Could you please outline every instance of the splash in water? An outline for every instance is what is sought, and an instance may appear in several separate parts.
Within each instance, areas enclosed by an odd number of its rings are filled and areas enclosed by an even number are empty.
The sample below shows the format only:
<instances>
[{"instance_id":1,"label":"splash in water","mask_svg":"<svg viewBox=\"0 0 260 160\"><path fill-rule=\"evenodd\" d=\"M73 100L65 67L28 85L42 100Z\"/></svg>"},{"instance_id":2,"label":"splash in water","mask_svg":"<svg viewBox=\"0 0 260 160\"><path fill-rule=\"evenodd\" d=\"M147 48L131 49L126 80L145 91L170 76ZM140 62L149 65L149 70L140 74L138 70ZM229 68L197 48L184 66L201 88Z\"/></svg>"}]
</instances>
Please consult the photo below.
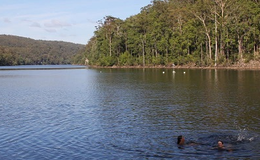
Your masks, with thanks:
<instances>
[{"instance_id":1,"label":"splash in water","mask_svg":"<svg viewBox=\"0 0 260 160\"><path fill-rule=\"evenodd\" d=\"M246 140L246 138L248 135L247 131L244 127L244 129L240 129L239 127L239 133L238 134L237 141L241 141Z\"/></svg>"},{"instance_id":2,"label":"splash in water","mask_svg":"<svg viewBox=\"0 0 260 160\"><path fill-rule=\"evenodd\" d=\"M254 140L256 137L257 139L257 135L250 135L248 129L247 128L241 129L241 128L237 126L237 127L239 130L238 136L237 139L238 142L246 141L250 141L250 142Z\"/></svg>"}]
</instances>

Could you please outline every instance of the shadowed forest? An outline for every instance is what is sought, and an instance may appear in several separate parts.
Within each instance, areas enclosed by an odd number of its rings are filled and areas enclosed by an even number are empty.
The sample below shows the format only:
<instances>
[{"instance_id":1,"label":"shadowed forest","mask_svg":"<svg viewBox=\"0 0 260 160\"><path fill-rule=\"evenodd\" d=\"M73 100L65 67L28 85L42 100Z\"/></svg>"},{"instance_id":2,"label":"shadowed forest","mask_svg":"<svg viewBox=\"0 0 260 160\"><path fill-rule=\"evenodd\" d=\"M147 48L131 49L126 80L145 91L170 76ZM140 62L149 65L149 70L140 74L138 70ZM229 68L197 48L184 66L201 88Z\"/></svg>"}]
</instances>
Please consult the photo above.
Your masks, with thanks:
<instances>
[{"instance_id":1,"label":"shadowed forest","mask_svg":"<svg viewBox=\"0 0 260 160\"><path fill-rule=\"evenodd\" d=\"M70 43L66 42L54 41L50 41L34 40L29 38L17 37L19 36L0 35L0 66L23 65L35 65L58 64L72 64L73 57L81 50L84 49L84 45Z\"/></svg>"}]
</instances>

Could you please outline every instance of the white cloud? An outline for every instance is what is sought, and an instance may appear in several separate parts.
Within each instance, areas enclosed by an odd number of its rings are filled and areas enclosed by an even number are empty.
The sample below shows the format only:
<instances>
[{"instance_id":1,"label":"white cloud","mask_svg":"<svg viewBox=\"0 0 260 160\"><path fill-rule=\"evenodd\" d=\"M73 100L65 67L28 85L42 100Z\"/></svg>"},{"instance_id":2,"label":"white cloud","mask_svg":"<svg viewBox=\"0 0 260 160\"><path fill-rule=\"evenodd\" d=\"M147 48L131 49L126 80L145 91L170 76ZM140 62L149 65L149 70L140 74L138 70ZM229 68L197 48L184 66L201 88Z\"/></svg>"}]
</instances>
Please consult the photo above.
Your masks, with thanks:
<instances>
[{"instance_id":1,"label":"white cloud","mask_svg":"<svg viewBox=\"0 0 260 160\"><path fill-rule=\"evenodd\" d=\"M56 29L49 29L47 28L44 30L50 33L52 33L57 32Z\"/></svg>"},{"instance_id":2,"label":"white cloud","mask_svg":"<svg viewBox=\"0 0 260 160\"><path fill-rule=\"evenodd\" d=\"M4 18L4 22L7 23L11 23L11 20L7 18Z\"/></svg>"},{"instance_id":3,"label":"white cloud","mask_svg":"<svg viewBox=\"0 0 260 160\"><path fill-rule=\"evenodd\" d=\"M37 22L33 22L31 25L31 27L41 28L41 24L40 24Z\"/></svg>"},{"instance_id":4,"label":"white cloud","mask_svg":"<svg viewBox=\"0 0 260 160\"><path fill-rule=\"evenodd\" d=\"M72 25L68 23L63 21L57 20L50 20L52 21L45 22L44 25L45 27L52 28L61 28L70 26Z\"/></svg>"}]
</instances>

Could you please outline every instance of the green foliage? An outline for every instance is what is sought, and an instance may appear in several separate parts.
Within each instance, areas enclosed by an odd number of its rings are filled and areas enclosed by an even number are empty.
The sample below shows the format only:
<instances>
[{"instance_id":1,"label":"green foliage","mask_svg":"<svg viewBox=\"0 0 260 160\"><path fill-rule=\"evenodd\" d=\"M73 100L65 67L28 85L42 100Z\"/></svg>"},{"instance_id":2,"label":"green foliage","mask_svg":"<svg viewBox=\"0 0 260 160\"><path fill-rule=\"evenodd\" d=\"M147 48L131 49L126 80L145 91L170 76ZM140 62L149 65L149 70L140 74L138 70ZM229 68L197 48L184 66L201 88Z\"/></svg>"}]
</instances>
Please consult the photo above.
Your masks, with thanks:
<instances>
[{"instance_id":1,"label":"green foliage","mask_svg":"<svg viewBox=\"0 0 260 160\"><path fill-rule=\"evenodd\" d=\"M259 57L260 47L260 25L259 21L260 15L260 6L259 1L251 0L223 0L225 1L209 0L198 1L190 0L153 0L150 4L142 8L140 13L123 20L111 16L107 16L99 22L94 35L86 46L84 53L80 56L76 55L78 61L88 58L92 65L108 66L117 65L121 66L142 65L165 65L172 64L181 65L194 64L200 66L210 66L218 64L227 65L241 60L248 61Z\"/></svg>"},{"instance_id":2,"label":"green foliage","mask_svg":"<svg viewBox=\"0 0 260 160\"><path fill-rule=\"evenodd\" d=\"M73 63L73 56L77 55L74 61L82 63L81 59L83 59L84 55L79 59L80 55L83 51L79 51L85 47L82 45L64 42L54 41L39 41L27 38L15 36L0 35L0 65L4 66L9 65L31 65L35 64L39 65L52 64L69 64Z\"/></svg>"},{"instance_id":3,"label":"green foliage","mask_svg":"<svg viewBox=\"0 0 260 160\"><path fill-rule=\"evenodd\" d=\"M17 58L13 55L15 54L9 49L3 48L5 47L0 47L0 66L6 66L17 65L17 62L15 58Z\"/></svg>"},{"instance_id":4,"label":"green foliage","mask_svg":"<svg viewBox=\"0 0 260 160\"><path fill-rule=\"evenodd\" d=\"M107 56L102 56L100 59L99 63L97 64L100 66L111 66L115 65L116 61L117 60L113 57Z\"/></svg>"},{"instance_id":5,"label":"green foliage","mask_svg":"<svg viewBox=\"0 0 260 160\"><path fill-rule=\"evenodd\" d=\"M134 64L134 60L130 53L127 51L119 56L119 65L122 66L133 66Z\"/></svg>"}]
</instances>

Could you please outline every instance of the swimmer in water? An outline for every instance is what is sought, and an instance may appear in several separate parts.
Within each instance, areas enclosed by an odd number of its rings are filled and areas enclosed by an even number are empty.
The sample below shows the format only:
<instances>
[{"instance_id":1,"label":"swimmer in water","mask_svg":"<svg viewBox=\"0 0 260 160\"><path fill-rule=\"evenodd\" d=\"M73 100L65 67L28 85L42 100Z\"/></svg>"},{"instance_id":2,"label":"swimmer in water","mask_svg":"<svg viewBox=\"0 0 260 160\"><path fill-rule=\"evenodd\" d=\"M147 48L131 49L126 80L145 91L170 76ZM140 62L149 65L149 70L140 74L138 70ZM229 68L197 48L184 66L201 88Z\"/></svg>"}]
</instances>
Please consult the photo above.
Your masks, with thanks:
<instances>
[{"instance_id":1,"label":"swimmer in water","mask_svg":"<svg viewBox=\"0 0 260 160\"><path fill-rule=\"evenodd\" d=\"M180 135L181 136L178 136L177 140L177 144L180 145L184 145L185 140L184 136Z\"/></svg>"},{"instance_id":2,"label":"swimmer in water","mask_svg":"<svg viewBox=\"0 0 260 160\"><path fill-rule=\"evenodd\" d=\"M222 141L218 141L218 147L219 149L223 149L224 147L223 142Z\"/></svg>"},{"instance_id":3,"label":"swimmer in water","mask_svg":"<svg viewBox=\"0 0 260 160\"><path fill-rule=\"evenodd\" d=\"M226 151L230 152L233 150L231 149L226 149L224 146L224 145L223 141L218 140L220 141L218 141L218 145L217 149L220 151Z\"/></svg>"},{"instance_id":4,"label":"swimmer in water","mask_svg":"<svg viewBox=\"0 0 260 160\"><path fill-rule=\"evenodd\" d=\"M181 146L186 145L191 146L198 145L200 144L193 141L191 141L185 142L185 140L184 136L181 135L177 137L177 144Z\"/></svg>"}]
</instances>

